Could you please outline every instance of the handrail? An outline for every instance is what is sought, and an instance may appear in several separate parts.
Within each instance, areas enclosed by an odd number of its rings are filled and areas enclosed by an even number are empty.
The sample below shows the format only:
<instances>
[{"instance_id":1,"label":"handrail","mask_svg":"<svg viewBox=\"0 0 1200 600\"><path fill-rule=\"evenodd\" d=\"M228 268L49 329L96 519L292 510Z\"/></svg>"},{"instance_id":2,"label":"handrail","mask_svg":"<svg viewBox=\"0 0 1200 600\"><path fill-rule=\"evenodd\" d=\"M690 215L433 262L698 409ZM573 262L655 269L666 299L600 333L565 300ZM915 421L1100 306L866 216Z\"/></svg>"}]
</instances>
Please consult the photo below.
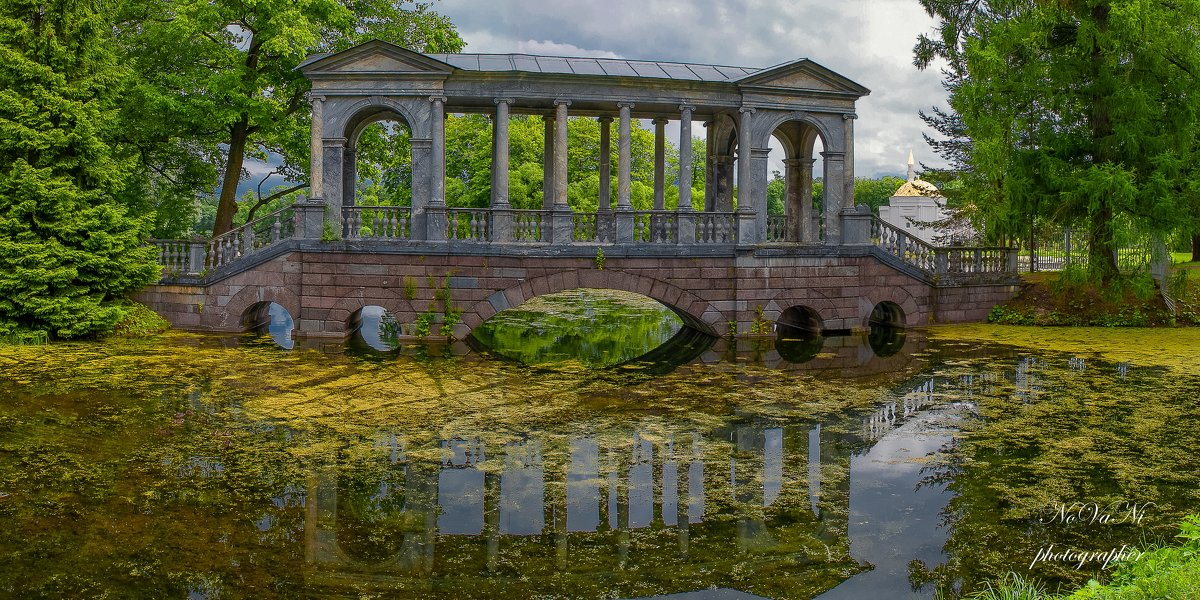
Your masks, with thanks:
<instances>
[{"instance_id":1,"label":"handrail","mask_svg":"<svg viewBox=\"0 0 1200 600\"><path fill-rule=\"evenodd\" d=\"M404 240L411 239L411 206L380 206L352 206L343 208L344 222L344 237L351 240L362 239L381 239Z\"/></svg>"},{"instance_id":2,"label":"handrail","mask_svg":"<svg viewBox=\"0 0 1200 600\"><path fill-rule=\"evenodd\" d=\"M210 269L216 269L227 265L242 257L253 254L284 240L292 238L296 229L296 213L293 206L289 205L215 237L209 242L205 266Z\"/></svg>"}]
</instances>

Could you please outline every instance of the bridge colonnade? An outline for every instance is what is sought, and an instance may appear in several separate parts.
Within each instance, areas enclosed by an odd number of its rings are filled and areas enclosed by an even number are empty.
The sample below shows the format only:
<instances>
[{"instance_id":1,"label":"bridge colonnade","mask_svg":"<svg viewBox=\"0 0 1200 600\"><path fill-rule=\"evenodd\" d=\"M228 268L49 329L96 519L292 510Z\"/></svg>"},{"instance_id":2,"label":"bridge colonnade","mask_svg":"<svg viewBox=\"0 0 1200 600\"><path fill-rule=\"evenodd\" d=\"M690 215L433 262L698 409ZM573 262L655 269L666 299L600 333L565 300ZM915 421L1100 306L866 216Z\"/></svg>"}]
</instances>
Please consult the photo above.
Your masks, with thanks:
<instances>
[{"instance_id":1,"label":"bridge colonnade","mask_svg":"<svg viewBox=\"0 0 1200 600\"><path fill-rule=\"evenodd\" d=\"M311 199L326 204L328 218L342 226L354 201L356 139L368 124L386 119L404 122L411 131L413 185L408 239L439 241L457 238L496 242L588 243L603 242L628 243L656 234L680 244L695 243L697 218L692 212L692 121L702 121L707 129L703 212L719 214L730 230L720 240L750 245L770 241L839 244L839 215L852 195L853 173L852 159L854 103L870 91L806 59L764 69L605 59L570 59L521 55L420 54L377 40L336 54L312 58L299 69L313 81ZM467 216L446 204L445 115L457 113L487 113L493 122L490 209ZM509 198L509 119L518 114L542 116L545 126L542 214L514 214ZM595 217L574 218L567 203L567 131L570 117L596 118L601 130L599 212ZM651 119L654 126L653 208L637 222L631 202L631 119ZM768 227L766 191L771 136L781 140L786 155L789 214L785 224ZM811 196L813 148L818 138L823 148L825 191L822 223L813 224L810 203L800 201ZM666 125L670 120L679 122L680 172L675 182L667 181L665 158ZM611 125L617 121L616 207L611 207ZM665 210L666 186L677 185L680 202L674 211ZM472 226L454 230L466 218Z\"/></svg>"}]
</instances>

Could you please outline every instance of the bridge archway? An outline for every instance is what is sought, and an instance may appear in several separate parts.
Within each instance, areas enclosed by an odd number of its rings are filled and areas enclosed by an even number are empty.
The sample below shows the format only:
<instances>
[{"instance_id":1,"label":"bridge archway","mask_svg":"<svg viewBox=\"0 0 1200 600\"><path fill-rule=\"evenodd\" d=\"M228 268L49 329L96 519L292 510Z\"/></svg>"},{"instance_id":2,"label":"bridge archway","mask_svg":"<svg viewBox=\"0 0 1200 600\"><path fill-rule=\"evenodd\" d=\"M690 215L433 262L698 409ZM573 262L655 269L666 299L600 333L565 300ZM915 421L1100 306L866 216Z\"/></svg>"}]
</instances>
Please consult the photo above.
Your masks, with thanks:
<instances>
[{"instance_id":1,"label":"bridge archway","mask_svg":"<svg viewBox=\"0 0 1200 600\"><path fill-rule=\"evenodd\" d=\"M284 308L297 323L301 317L299 297L290 289L282 286L260 287L253 286L244 288L232 297L224 308L224 320L238 319L236 322L223 322L224 330L238 330L245 332L250 328L248 323L257 311L260 311L274 302Z\"/></svg>"},{"instance_id":2,"label":"bridge archway","mask_svg":"<svg viewBox=\"0 0 1200 600\"><path fill-rule=\"evenodd\" d=\"M822 223L831 216L826 203L822 200L819 212L813 207L814 167L818 154L824 156L824 150L830 147L829 135L821 124L804 113L791 113L780 116L770 123L769 138L777 140L784 154L782 179L784 183L782 198L783 215L768 216L767 241L818 243L822 241L825 228ZM825 170L823 181L830 181L829 164L823 162L822 166ZM764 189L769 182L763 182Z\"/></svg>"},{"instance_id":3,"label":"bridge archway","mask_svg":"<svg viewBox=\"0 0 1200 600\"><path fill-rule=\"evenodd\" d=\"M371 103L361 107L348 119L344 127L345 147L343 151L341 196L339 205L345 207L358 205L359 195L364 195L364 203L370 205L411 205L414 180L412 145L413 133L412 122L402 107L394 103ZM383 164L387 158L399 159L391 164Z\"/></svg>"},{"instance_id":4,"label":"bridge archway","mask_svg":"<svg viewBox=\"0 0 1200 600\"><path fill-rule=\"evenodd\" d=\"M526 300L539 296L579 288L610 289L638 294L654 299L675 312L686 325L714 337L731 318L724 312L690 292L661 280L620 271L580 269L561 272L525 280L504 290L493 293L486 299L476 303L465 310L454 332L456 337L464 338L474 329L499 311L519 306Z\"/></svg>"}]
</instances>

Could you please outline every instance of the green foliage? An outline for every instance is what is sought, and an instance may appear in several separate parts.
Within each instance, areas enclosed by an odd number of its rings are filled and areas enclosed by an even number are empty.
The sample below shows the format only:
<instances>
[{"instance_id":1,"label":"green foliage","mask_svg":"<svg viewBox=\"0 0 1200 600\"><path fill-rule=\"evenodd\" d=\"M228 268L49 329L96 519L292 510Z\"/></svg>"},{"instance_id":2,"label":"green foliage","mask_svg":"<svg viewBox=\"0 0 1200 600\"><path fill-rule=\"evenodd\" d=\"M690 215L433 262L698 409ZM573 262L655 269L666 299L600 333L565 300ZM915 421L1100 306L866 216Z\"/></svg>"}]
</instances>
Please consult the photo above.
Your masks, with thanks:
<instances>
[{"instance_id":1,"label":"green foliage","mask_svg":"<svg viewBox=\"0 0 1200 600\"><path fill-rule=\"evenodd\" d=\"M251 3L212 3L205 0L135 1L126 6L128 24L120 29L131 63L144 80L139 86L143 104L165 120L161 134L184 137L199 148L201 154L225 156L218 203L214 217L214 233L222 233L233 227L238 183L244 177L243 162L246 156L263 159L272 153L283 157L282 175L291 180L304 180L308 169L309 133L307 102L303 98L309 82L294 68L311 53L338 51L375 37L426 52L454 52L464 45L447 19L430 10L427 3L398 3L387 0L348 1L344 0L267 0ZM375 136L368 136L368 147Z\"/></svg>"},{"instance_id":2,"label":"green foliage","mask_svg":"<svg viewBox=\"0 0 1200 600\"><path fill-rule=\"evenodd\" d=\"M407 275L403 277L402 284L404 298L410 302L416 299L416 280L412 277Z\"/></svg>"},{"instance_id":3,"label":"green foliage","mask_svg":"<svg viewBox=\"0 0 1200 600\"><path fill-rule=\"evenodd\" d=\"M44 4L8 2L0 10L0 335L71 338L109 332L124 314L123 297L160 277L155 249L143 246L151 221L134 216L120 200L131 186L139 163L133 149L123 143L116 119L131 77L110 35L112 15L92 5L58 1Z\"/></svg>"},{"instance_id":4,"label":"green foliage","mask_svg":"<svg viewBox=\"0 0 1200 600\"><path fill-rule=\"evenodd\" d=\"M414 322L413 332L416 337L425 337L431 335L432 329L432 325L435 321L437 316L435 312L431 309L418 314Z\"/></svg>"},{"instance_id":5,"label":"green foliage","mask_svg":"<svg viewBox=\"0 0 1200 600\"><path fill-rule=\"evenodd\" d=\"M993 241L1019 238L1040 220L1085 231L1090 250L1088 276L1106 282L1117 275L1115 226L1127 217L1141 231L1167 234L1181 225L1195 231L1200 205L1200 191L1195 187L1200 117L1200 97L1195 94L1195 73L1200 72L1200 3L1148 3L1137 0L1104 0L1014 3L1000 0L921 0L922 5L939 21L937 35L922 38L916 49L917 66L927 67L940 57L948 62L946 85L950 92L950 113L936 110L925 120L949 138L934 145L953 165L964 195L976 203Z\"/></svg>"},{"instance_id":6,"label":"green foliage","mask_svg":"<svg viewBox=\"0 0 1200 600\"><path fill-rule=\"evenodd\" d=\"M602 247L597 247L594 259L595 268L598 270L603 270L605 265L606 259Z\"/></svg>"},{"instance_id":7,"label":"green foliage","mask_svg":"<svg viewBox=\"0 0 1200 600\"><path fill-rule=\"evenodd\" d=\"M341 236L339 234L337 226L332 220L324 220L323 225L321 239L322 242L332 242L340 240Z\"/></svg>"},{"instance_id":8,"label":"green foliage","mask_svg":"<svg viewBox=\"0 0 1200 600\"><path fill-rule=\"evenodd\" d=\"M1035 324L1036 316L1027 311L1016 308L1007 307L1004 305L998 305L993 307L988 316L987 321L989 323L1013 325L1031 325Z\"/></svg>"},{"instance_id":9,"label":"green foliage","mask_svg":"<svg viewBox=\"0 0 1200 600\"><path fill-rule=\"evenodd\" d=\"M126 305L127 311L123 319L116 324L114 331L115 335L126 337L141 337L162 332L170 329L170 323L145 305L141 303L131 301Z\"/></svg>"},{"instance_id":10,"label":"green foliage","mask_svg":"<svg viewBox=\"0 0 1200 600\"><path fill-rule=\"evenodd\" d=\"M755 310L755 317L751 324L750 333L752 335L763 335L771 333L772 329L772 323L764 317L764 310L762 305L756 305Z\"/></svg>"}]
</instances>

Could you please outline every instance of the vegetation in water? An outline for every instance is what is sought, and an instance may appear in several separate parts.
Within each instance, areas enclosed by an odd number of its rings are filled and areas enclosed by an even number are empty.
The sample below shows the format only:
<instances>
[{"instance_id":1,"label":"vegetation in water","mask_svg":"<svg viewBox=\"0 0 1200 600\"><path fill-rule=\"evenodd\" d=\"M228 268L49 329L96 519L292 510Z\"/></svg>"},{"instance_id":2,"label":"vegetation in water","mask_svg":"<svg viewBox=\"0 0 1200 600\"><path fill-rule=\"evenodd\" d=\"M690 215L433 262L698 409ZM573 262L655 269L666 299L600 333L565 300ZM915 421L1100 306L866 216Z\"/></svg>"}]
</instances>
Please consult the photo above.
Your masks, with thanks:
<instances>
[{"instance_id":1,"label":"vegetation in water","mask_svg":"<svg viewBox=\"0 0 1200 600\"><path fill-rule=\"evenodd\" d=\"M532 365L560 362L566 360L588 367L605 367L620 364L646 354L674 336L684 324L672 310L654 300L637 294L608 290L577 289L533 298L518 307L502 311L474 330L473 337L496 354Z\"/></svg>"},{"instance_id":2,"label":"vegetation in water","mask_svg":"<svg viewBox=\"0 0 1200 600\"><path fill-rule=\"evenodd\" d=\"M114 327L114 335L128 337L137 337L164 332L170 328L170 323L142 303L131 301L126 304L127 311L125 317Z\"/></svg>"}]
</instances>

